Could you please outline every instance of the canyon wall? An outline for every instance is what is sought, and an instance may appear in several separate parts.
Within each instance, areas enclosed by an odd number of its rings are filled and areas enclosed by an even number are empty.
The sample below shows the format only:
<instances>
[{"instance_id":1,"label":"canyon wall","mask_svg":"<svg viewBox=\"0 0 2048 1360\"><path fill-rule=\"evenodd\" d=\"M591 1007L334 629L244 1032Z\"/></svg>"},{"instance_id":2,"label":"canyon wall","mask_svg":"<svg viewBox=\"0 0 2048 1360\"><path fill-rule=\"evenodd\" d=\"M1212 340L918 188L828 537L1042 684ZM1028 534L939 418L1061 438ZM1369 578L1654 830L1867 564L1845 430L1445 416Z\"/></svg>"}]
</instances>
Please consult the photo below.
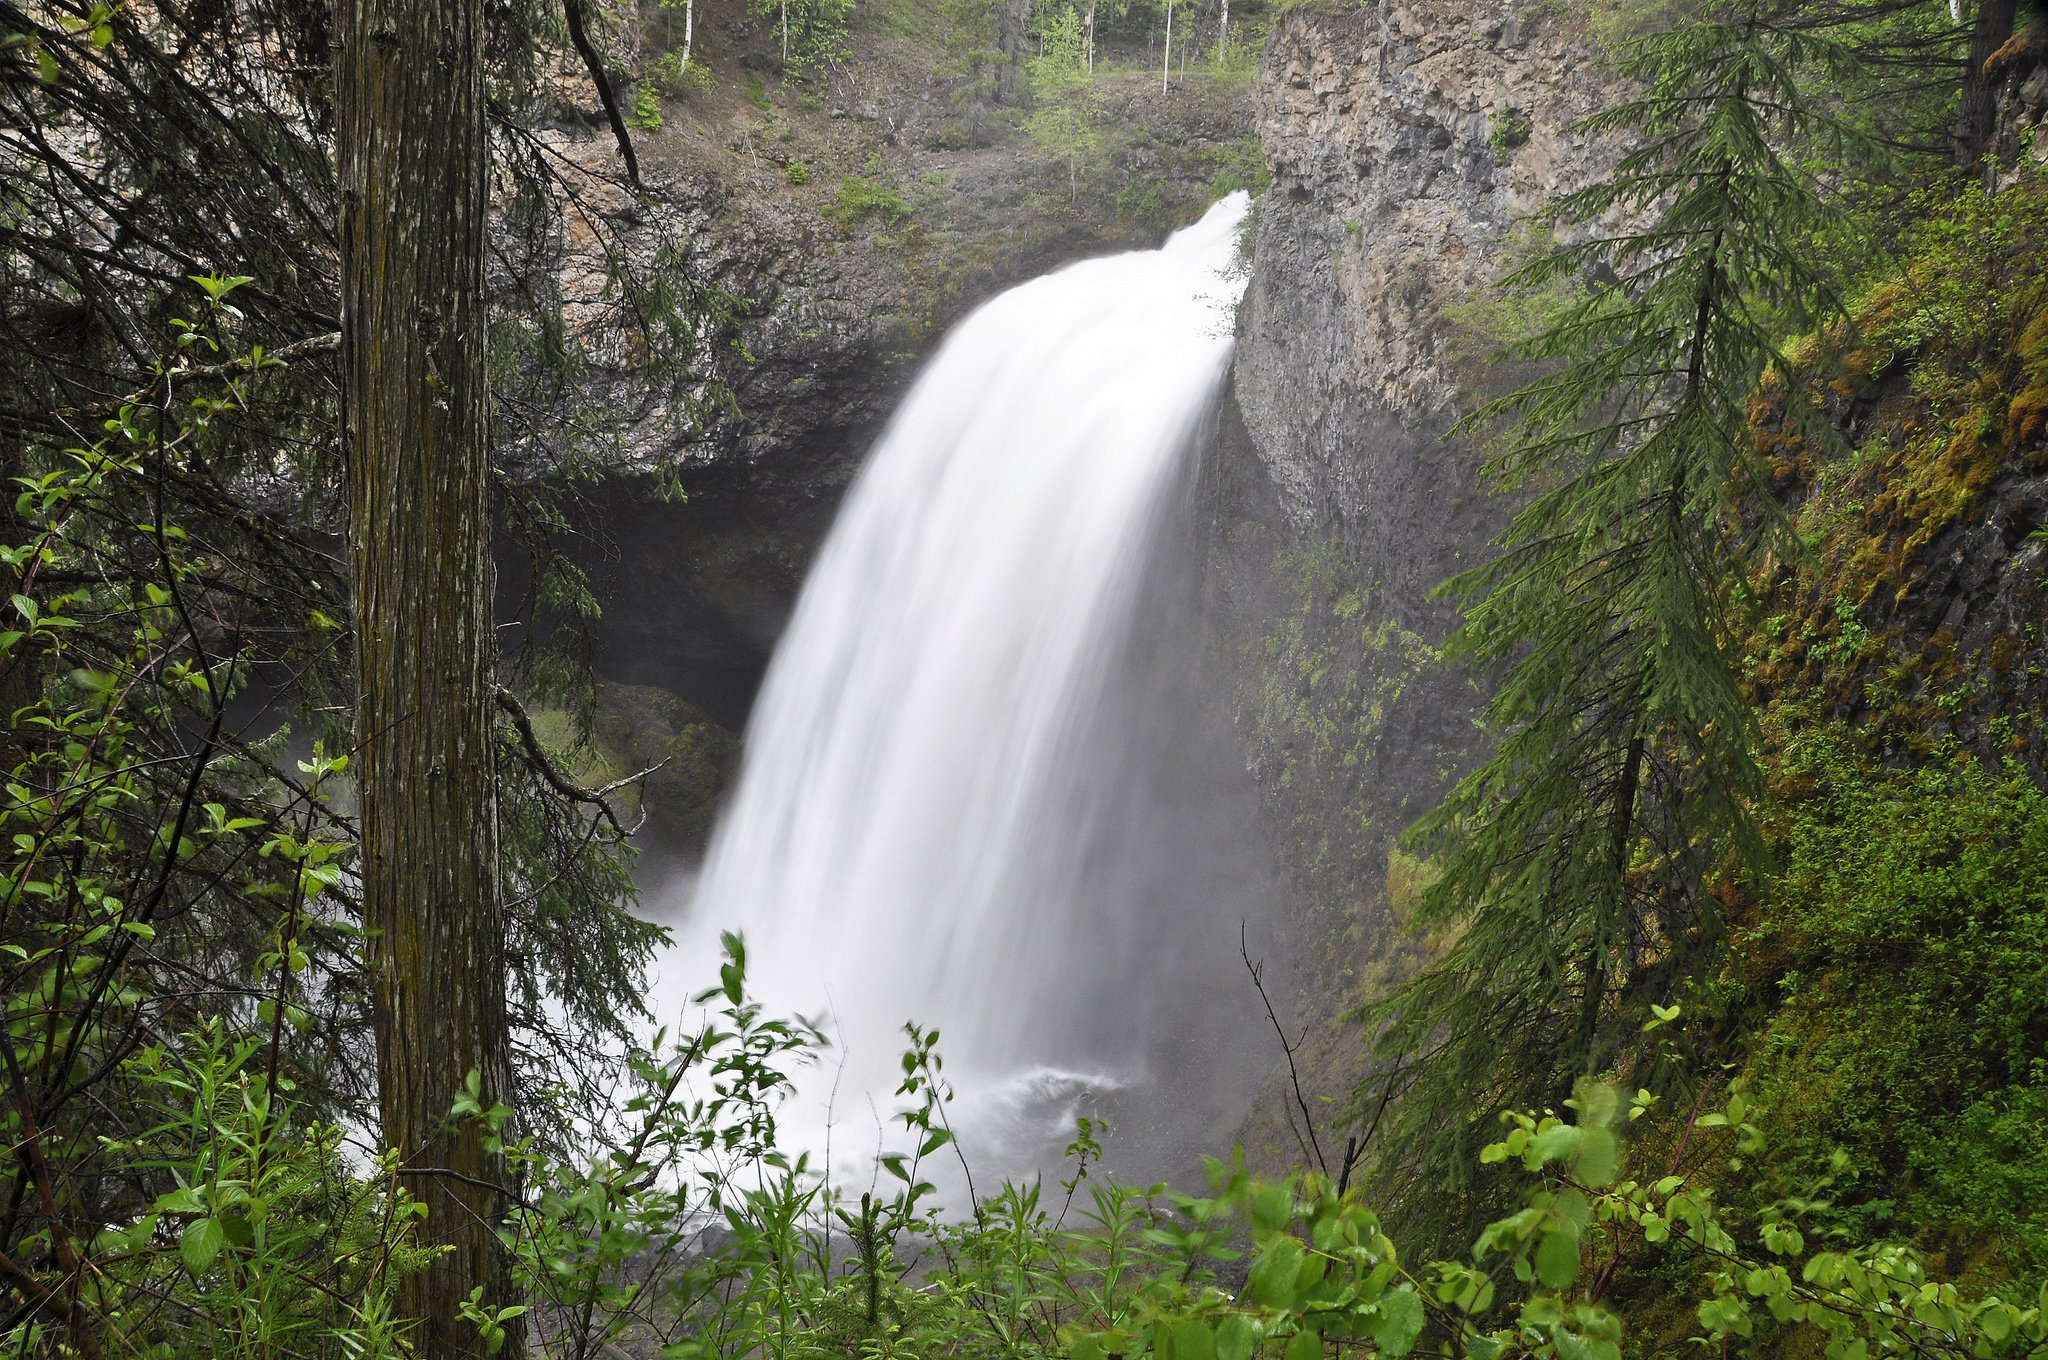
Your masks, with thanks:
<instances>
[{"instance_id":1,"label":"canyon wall","mask_svg":"<svg viewBox=\"0 0 2048 1360\"><path fill-rule=\"evenodd\" d=\"M1274 182L1260 204L1254 270L1241 319L1233 398L1206 471L1212 601L1221 645L1235 657L1240 732L1295 894L1304 1068L1315 1094L1343 1097L1359 1077L1357 1031L1333 1020L1411 966L1419 947L1395 930L1422 868L1399 849L1399 836L1480 753L1480 686L1441 659L1455 611L1432 590L1483 555L1511 508L1481 488L1479 448L1452 427L1509 377L1485 363L1501 325L1483 293L1529 246L1528 219L1549 201L1601 172L1616 152L1568 130L1613 92L1589 35L1557 5L1388 0L1354 9L1302 8L1281 15L1266 51L1257 118ZM1254 1153L1295 1148L1270 1098L1245 1132ZM1342 1148L1343 1103L1327 1107L1340 1135L1324 1145Z\"/></svg>"}]
</instances>

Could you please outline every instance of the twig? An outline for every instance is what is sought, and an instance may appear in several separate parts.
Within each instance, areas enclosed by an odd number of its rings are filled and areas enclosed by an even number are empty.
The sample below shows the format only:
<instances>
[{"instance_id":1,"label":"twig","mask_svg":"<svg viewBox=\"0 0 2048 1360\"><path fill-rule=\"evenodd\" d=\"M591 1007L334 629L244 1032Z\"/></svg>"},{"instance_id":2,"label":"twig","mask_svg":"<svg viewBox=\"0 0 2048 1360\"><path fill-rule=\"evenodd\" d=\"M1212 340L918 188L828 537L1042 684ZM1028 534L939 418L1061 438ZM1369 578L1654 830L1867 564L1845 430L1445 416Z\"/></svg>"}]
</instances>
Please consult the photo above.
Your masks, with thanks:
<instances>
[{"instance_id":1,"label":"twig","mask_svg":"<svg viewBox=\"0 0 2048 1360\"><path fill-rule=\"evenodd\" d=\"M153 397L163 377L180 381L199 381L230 377L338 350L341 336L338 331L310 337L266 351L217 363L173 368L152 379L150 386L124 397L87 406L57 409L35 417L24 415L0 416L0 427L23 432L35 430L54 434L70 428L75 420L110 417L126 406L139 406Z\"/></svg>"},{"instance_id":2,"label":"twig","mask_svg":"<svg viewBox=\"0 0 2048 1360\"><path fill-rule=\"evenodd\" d=\"M1263 983L1263 963L1254 963L1249 956L1245 922L1240 923L1240 952L1271 1023L1278 1037L1286 1060L1292 1092L1305 1126L1308 1143L1303 1149L1306 1153L1312 1148L1315 1161L1325 1178L1329 1177L1328 1166L1322 1152L1312 1116L1306 1102L1298 1070L1294 1060L1295 1046L1288 1038Z\"/></svg>"},{"instance_id":3,"label":"twig","mask_svg":"<svg viewBox=\"0 0 2048 1360\"><path fill-rule=\"evenodd\" d=\"M558 794L573 801L597 808L600 816L611 825L619 840L628 839L633 833L623 827L608 801L609 795L648 778L666 765L666 759L642 771L610 782L596 789L589 789L571 780L555 766L542 747L523 707L510 691L501 686L495 690L495 701L511 718L529 758L537 772Z\"/></svg>"}]
</instances>

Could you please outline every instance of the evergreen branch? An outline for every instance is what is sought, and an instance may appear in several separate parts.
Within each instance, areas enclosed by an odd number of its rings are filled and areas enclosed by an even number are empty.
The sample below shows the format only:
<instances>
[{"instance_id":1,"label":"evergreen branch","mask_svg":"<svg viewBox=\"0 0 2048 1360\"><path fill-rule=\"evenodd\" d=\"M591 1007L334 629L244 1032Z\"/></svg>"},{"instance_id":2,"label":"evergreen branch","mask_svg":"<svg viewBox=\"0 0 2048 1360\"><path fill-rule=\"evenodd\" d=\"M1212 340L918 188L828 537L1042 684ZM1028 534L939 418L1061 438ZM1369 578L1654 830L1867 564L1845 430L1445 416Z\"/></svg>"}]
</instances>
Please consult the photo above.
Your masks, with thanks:
<instances>
[{"instance_id":1,"label":"evergreen branch","mask_svg":"<svg viewBox=\"0 0 2048 1360\"><path fill-rule=\"evenodd\" d=\"M669 763L665 759L646 769L610 782L596 789L585 788L560 771L543 748L522 705L510 691L499 685L494 692L495 703L511 718L531 766L556 793L571 801L596 808L599 817L611 826L618 841L629 839L639 829L638 825L631 831L624 828L608 800L610 795L645 780Z\"/></svg>"},{"instance_id":2,"label":"evergreen branch","mask_svg":"<svg viewBox=\"0 0 2048 1360\"><path fill-rule=\"evenodd\" d=\"M587 34L581 0L564 0L564 13L571 42L583 62L595 88L623 161L628 182L637 193L646 193L639 174L637 155L601 58Z\"/></svg>"}]
</instances>

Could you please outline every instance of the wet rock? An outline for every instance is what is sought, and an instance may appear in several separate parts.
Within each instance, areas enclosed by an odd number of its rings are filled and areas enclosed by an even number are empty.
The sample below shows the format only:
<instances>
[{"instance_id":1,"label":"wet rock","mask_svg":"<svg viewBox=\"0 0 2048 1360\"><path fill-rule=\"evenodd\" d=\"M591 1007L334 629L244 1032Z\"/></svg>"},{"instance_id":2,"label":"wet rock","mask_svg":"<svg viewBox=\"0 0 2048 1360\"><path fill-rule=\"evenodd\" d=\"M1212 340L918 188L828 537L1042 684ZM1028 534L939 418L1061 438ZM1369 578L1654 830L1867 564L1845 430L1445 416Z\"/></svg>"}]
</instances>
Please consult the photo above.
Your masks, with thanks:
<instances>
[{"instance_id":1,"label":"wet rock","mask_svg":"<svg viewBox=\"0 0 2048 1360\"><path fill-rule=\"evenodd\" d=\"M1390 891L1397 839L1481 753L1475 724L1484 689L1444 662L1439 649L1454 613L1430 592L1452 574L1479 561L1511 508L1480 491L1475 448L1445 435L1491 382L1463 347L1460 313L1509 266L1517 220L1609 167L1619 148L1566 131L1614 95L1584 34L1535 26L1520 6L1407 0L1355 9L1295 8L1279 16L1265 56L1259 127L1276 185L1259 206L1255 265L1240 322L1233 397L1210 468L1212 594L1239 664L1239 726L1300 905L1299 979L1313 1030L1387 980L1395 905ZM1360 1075L1346 1068L1359 1045L1333 1041L1319 1091L1339 1095ZM1493 118L1515 110L1514 137L1495 137ZM1275 1140L1248 1125L1248 1146Z\"/></svg>"}]
</instances>

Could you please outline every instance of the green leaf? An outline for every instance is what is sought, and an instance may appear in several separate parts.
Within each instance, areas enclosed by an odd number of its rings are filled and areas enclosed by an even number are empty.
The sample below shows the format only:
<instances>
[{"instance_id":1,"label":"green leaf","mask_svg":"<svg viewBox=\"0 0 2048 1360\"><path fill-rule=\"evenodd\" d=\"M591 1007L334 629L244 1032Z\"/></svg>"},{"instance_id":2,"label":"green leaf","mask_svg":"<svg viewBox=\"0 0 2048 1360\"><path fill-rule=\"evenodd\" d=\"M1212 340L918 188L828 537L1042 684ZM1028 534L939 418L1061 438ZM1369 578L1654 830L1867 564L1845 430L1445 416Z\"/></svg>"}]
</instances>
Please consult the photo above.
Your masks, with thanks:
<instances>
[{"instance_id":1,"label":"green leaf","mask_svg":"<svg viewBox=\"0 0 2048 1360\"><path fill-rule=\"evenodd\" d=\"M1257 1346L1258 1331L1250 1319L1240 1314L1233 1314L1224 1320L1216 1330L1215 1341L1216 1360L1250 1360Z\"/></svg>"},{"instance_id":2,"label":"green leaf","mask_svg":"<svg viewBox=\"0 0 2048 1360\"><path fill-rule=\"evenodd\" d=\"M1198 1319L1186 1318L1173 1323L1170 1329L1167 1360L1217 1360L1214 1337L1207 1325Z\"/></svg>"},{"instance_id":3,"label":"green leaf","mask_svg":"<svg viewBox=\"0 0 2048 1360\"><path fill-rule=\"evenodd\" d=\"M1410 1286L1404 1286L1381 1297L1379 1304L1381 1319L1372 1329L1372 1338L1383 1354L1397 1357L1407 1355L1414 1347L1422 1332L1425 1316L1423 1301Z\"/></svg>"},{"instance_id":4,"label":"green leaf","mask_svg":"<svg viewBox=\"0 0 2048 1360\"><path fill-rule=\"evenodd\" d=\"M1583 1135L1574 1163L1574 1171L1579 1181L1590 1187L1602 1187L1613 1179L1617 1163L1617 1145L1613 1134L1605 1128L1592 1127L1581 1130Z\"/></svg>"},{"instance_id":5,"label":"green leaf","mask_svg":"<svg viewBox=\"0 0 2048 1360\"><path fill-rule=\"evenodd\" d=\"M1552 1334L1559 1360L1620 1360L1619 1348L1610 1340L1582 1337L1570 1331L1559 1329Z\"/></svg>"},{"instance_id":6,"label":"green leaf","mask_svg":"<svg viewBox=\"0 0 2048 1360\"><path fill-rule=\"evenodd\" d=\"M1282 1238L1274 1242L1263 1251L1250 1272L1247 1283L1247 1297L1254 1303L1280 1309L1292 1308L1294 1300L1294 1284L1302 1256L1300 1245L1292 1238Z\"/></svg>"},{"instance_id":7,"label":"green leaf","mask_svg":"<svg viewBox=\"0 0 2048 1360\"><path fill-rule=\"evenodd\" d=\"M180 1256L189 1271L195 1276L203 1274L218 1257L228 1242L226 1230L218 1219L209 1217L197 1221L188 1227L180 1242Z\"/></svg>"},{"instance_id":8,"label":"green leaf","mask_svg":"<svg viewBox=\"0 0 2048 1360\"><path fill-rule=\"evenodd\" d=\"M1584 1130L1572 1125L1558 1124L1540 1133L1531 1141L1528 1156L1536 1166L1575 1156L1583 1140Z\"/></svg>"},{"instance_id":9,"label":"green leaf","mask_svg":"<svg viewBox=\"0 0 2048 1360\"><path fill-rule=\"evenodd\" d=\"M1579 1243L1574 1235L1560 1231L1549 1231L1542 1236L1534 1256L1534 1265L1538 1279L1547 1287L1558 1289L1568 1288L1576 1277L1579 1267Z\"/></svg>"},{"instance_id":10,"label":"green leaf","mask_svg":"<svg viewBox=\"0 0 2048 1360\"><path fill-rule=\"evenodd\" d=\"M1290 1339L1285 1351L1284 1360L1322 1360L1323 1346L1319 1334L1303 1328Z\"/></svg>"}]
</instances>

